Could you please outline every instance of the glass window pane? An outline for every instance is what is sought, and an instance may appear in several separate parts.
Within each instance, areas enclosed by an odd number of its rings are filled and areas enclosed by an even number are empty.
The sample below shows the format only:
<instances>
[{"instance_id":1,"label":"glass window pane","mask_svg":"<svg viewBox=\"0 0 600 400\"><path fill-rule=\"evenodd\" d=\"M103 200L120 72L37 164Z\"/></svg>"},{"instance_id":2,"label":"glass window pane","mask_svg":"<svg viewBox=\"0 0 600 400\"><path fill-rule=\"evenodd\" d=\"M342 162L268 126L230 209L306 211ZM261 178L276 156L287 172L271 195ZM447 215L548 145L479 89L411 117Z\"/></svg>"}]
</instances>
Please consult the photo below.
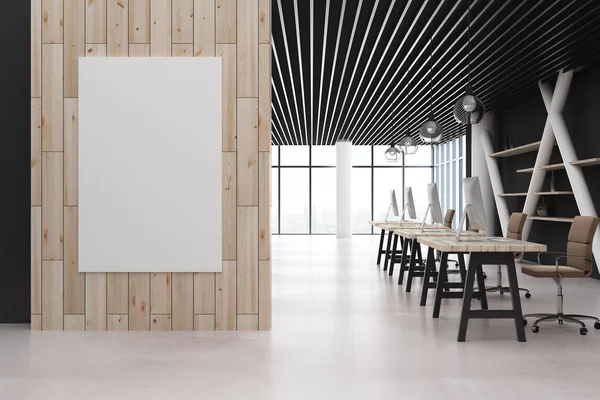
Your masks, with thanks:
<instances>
[{"instance_id":1,"label":"glass window pane","mask_svg":"<svg viewBox=\"0 0 600 400\"><path fill-rule=\"evenodd\" d=\"M280 193L281 201L280 205L281 227L281 233L309 233L309 173L308 168L280 168L281 180Z\"/></svg>"},{"instance_id":2,"label":"glass window pane","mask_svg":"<svg viewBox=\"0 0 600 400\"><path fill-rule=\"evenodd\" d=\"M352 162L354 166L371 166L371 146L352 146Z\"/></svg>"},{"instance_id":3,"label":"glass window pane","mask_svg":"<svg viewBox=\"0 0 600 400\"><path fill-rule=\"evenodd\" d=\"M352 204L353 226L353 233L371 233L371 227L368 222L371 220L371 168L353 168L352 173Z\"/></svg>"},{"instance_id":4,"label":"glass window pane","mask_svg":"<svg viewBox=\"0 0 600 400\"><path fill-rule=\"evenodd\" d=\"M309 166L309 150L308 146L280 146L280 157L281 165L290 166Z\"/></svg>"},{"instance_id":5,"label":"glass window pane","mask_svg":"<svg viewBox=\"0 0 600 400\"><path fill-rule=\"evenodd\" d=\"M428 205L427 184L431 183L431 174L432 172L430 168L405 168L405 187L411 187L415 204L415 208L418 220L422 220ZM398 206L401 208L404 206L400 205Z\"/></svg>"},{"instance_id":6,"label":"glass window pane","mask_svg":"<svg viewBox=\"0 0 600 400\"><path fill-rule=\"evenodd\" d=\"M374 220L381 221L385 220L388 209L390 205L390 190L393 189L396 191L396 196L399 208L401 208L403 192L402 172L402 168L375 168L374 173ZM388 219L399 219L390 212Z\"/></svg>"},{"instance_id":7,"label":"glass window pane","mask_svg":"<svg viewBox=\"0 0 600 400\"><path fill-rule=\"evenodd\" d=\"M389 148L389 144L388 146L374 146L373 151L374 151L373 155L373 159L374 165L379 166L402 166L402 161L401 156L397 162L390 162L385 159L385 151Z\"/></svg>"},{"instance_id":8,"label":"glass window pane","mask_svg":"<svg viewBox=\"0 0 600 400\"><path fill-rule=\"evenodd\" d=\"M316 168L312 170L312 233L324 234L325 233L336 234L336 170L333 168Z\"/></svg>"},{"instance_id":9,"label":"glass window pane","mask_svg":"<svg viewBox=\"0 0 600 400\"><path fill-rule=\"evenodd\" d=\"M279 192L279 184L278 180L279 172L278 168L272 168L272 180L271 209L271 229L273 234L279 234L278 225L278 218L279 196L278 198Z\"/></svg>"},{"instance_id":10,"label":"glass window pane","mask_svg":"<svg viewBox=\"0 0 600 400\"><path fill-rule=\"evenodd\" d=\"M432 165L432 146L427 146L421 145L423 146L419 146L417 152L414 154L407 154L405 157L405 166L428 166Z\"/></svg>"},{"instance_id":11,"label":"glass window pane","mask_svg":"<svg viewBox=\"0 0 600 400\"><path fill-rule=\"evenodd\" d=\"M272 164L273 166L277 166L279 161L279 146L277 146L273 145L272 147L271 145L272 160Z\"/></svg>"},{"instance_id":12,"label":"glass window pane","mask_svg":"<svg viewBox=\"0 0 600 400\"><path fill-rule=\"evenodd\" d=\"M320 166L336 166L336 146L312 146L312 161L311 165Z\"/></svg>"}]
</instances>

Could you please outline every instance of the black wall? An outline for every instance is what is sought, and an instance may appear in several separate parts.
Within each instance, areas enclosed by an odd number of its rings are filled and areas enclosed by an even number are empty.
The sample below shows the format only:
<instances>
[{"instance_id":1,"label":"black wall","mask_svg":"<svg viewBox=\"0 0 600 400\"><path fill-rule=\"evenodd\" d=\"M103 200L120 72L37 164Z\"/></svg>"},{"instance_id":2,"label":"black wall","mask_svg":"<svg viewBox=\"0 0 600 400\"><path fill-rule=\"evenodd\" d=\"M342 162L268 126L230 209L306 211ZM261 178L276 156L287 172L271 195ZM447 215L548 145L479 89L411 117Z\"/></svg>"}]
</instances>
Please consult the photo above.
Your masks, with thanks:
<instances>
[{"instance_id":1,"label":"black wall","mask_svg":"<svg viewBox=\"0 0 600 400\"><path fill-rule=\"evenodd\" d=\"M30 215L30 83L30 1L0 1L0 43L3 54L0 65L0 92L2 96L2 107L0 113L0 322L30 322Z\"/></svg>"},{"instance_id":2,"label":"black wall","mask_svg":"<svg viewBox=\"0 0 600 400\"><path fill-rule=\"evenodd\" d=\"M595 66L579 72L574 75L564 111L565 119L578 159L600 157L600 66ZM547 115L541 95L508 109L497 112L496 142L500 146L508 140L515 146L533 142L541 139ZM517 169L533 167L537 153L533 152L508 158L500 159L500 166L505 192L527 192L531 173L516 173ZM534 221L529 239L548 244L549 251L566 251L566 242L570 224L544 221ZM545 196L543 200L549 205L551 215L567 217L580 215L573 195L560 195L558 196ZM600 210L600 166L583 167L584 174L597 210ZM570 190L570 186L565 170L554 171L556 190ZM525 197L508 198L509 212L522 210ZM551 163L558 163L562 162L557 146L552 153ZM550 173L547 173L544 190L549 190ZM525 257L534 260L534 255L529 254Z\"/></svg>"}]
</instances>

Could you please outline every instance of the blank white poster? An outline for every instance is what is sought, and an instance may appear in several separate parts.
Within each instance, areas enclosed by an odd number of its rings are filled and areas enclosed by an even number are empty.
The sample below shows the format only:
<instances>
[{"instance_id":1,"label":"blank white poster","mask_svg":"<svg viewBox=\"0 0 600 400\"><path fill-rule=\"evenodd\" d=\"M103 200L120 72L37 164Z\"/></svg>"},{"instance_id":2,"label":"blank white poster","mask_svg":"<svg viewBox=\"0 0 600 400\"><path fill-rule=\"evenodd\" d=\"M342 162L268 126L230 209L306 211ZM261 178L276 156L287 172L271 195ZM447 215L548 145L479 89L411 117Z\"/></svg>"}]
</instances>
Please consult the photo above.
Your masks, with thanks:
<instances>
[{"instance_id":1,"label":"blank white poster","mask_svg":"<svg viewBox=\"0 0 600 400\"><path fill-rule=\"evenodd\" d=\"M222 127L222 69L221 58L79 58L79 272L217 272L222 270Z\"/></svg>"}]
</instances>

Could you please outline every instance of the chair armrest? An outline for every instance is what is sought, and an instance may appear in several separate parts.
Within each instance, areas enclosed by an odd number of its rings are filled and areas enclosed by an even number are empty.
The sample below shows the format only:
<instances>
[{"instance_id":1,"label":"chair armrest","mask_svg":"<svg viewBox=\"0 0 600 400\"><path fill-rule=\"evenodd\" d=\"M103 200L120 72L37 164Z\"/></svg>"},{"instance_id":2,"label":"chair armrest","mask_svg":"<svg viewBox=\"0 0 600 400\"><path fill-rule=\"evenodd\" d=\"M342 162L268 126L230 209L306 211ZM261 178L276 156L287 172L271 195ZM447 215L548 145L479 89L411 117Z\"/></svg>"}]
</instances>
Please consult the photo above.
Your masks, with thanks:
<instances>
[{"instance_id":1,"label":"chair armrest","mask_svg":"<svg viewBox=\"0 0 600 400\"><path fill-rule=\"evenodd\" d=\"M541 256L544 255L549 255L553 254L557 255L566 255L566 253L564 252L541 252L537 254L537 256L538 264L543 265L544 265L541 261Z\"/></svg>"},{"instance_id":2,"label":"chair armrest","mask_svg":"<svg viewBox=\"0 0 600 400\"><path fill-rule=\"evenodd\" d=\"M577 258L586 259L591 261L593 266L593 258L591 257L586 256L566 255L561 255L556 258L556 263L555 261L557 275L561 278L563 278L562 277L559 272L559 261L560 259L573 258Z\"/></svg>"}]
</instances>

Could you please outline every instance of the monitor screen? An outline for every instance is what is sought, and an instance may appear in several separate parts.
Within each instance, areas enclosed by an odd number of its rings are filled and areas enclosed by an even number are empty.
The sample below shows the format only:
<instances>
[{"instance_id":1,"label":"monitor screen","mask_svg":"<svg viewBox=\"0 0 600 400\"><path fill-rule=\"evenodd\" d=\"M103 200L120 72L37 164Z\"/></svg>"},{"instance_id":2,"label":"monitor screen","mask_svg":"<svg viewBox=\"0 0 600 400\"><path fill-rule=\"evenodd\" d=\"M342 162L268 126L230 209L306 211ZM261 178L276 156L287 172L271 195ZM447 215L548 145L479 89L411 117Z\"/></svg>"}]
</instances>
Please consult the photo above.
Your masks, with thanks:
<instances>
[{"instance_id":1,"label":"monitor screen","mask_svg":"<svg viewBox=\"0 0 600 400\"><path fill-rule=\"evenodd\" d=\"M414 201L413 197L412 188L410 187L406 187L405 190L405 206L404 213L407 213L409 218L412 219L416 219L416 214Z\"/></svg>"},{"instance_id":2,"label":"monitor screen","mask_svg":"<svg viewBox=\"0 0 600 400\"><path fill-rule=\"evenodd\" d=\"M390 192L390 200L392 212L394 216L398 217L399 215L398 206L396 197L395 190L392 189Z\"/></svg>"},{"instance_id":3,"label":"monitor screen","mask_svg":"<svg viewBox=\"0 0 600 400\"><path fill-rule=\"evenodd\" d=\"M487 227L483 202L482 194L478 177L472 177L463 179L464 194L465 204L467 205L468 229L487 230Z\"/></svg>"},{"instance_id":4,"label":"monitor screen","mask_svg":"<svg viewBox=\"0 0 600 400\"><path fill-rule=\"evenodd\" d=\"M443 223L443 219L439 197L436 183L432 183L427 185L427 189L428 201L431 207L431 211L433 223L437 223L441 224Z\"/></svg>"}]
</instances>

